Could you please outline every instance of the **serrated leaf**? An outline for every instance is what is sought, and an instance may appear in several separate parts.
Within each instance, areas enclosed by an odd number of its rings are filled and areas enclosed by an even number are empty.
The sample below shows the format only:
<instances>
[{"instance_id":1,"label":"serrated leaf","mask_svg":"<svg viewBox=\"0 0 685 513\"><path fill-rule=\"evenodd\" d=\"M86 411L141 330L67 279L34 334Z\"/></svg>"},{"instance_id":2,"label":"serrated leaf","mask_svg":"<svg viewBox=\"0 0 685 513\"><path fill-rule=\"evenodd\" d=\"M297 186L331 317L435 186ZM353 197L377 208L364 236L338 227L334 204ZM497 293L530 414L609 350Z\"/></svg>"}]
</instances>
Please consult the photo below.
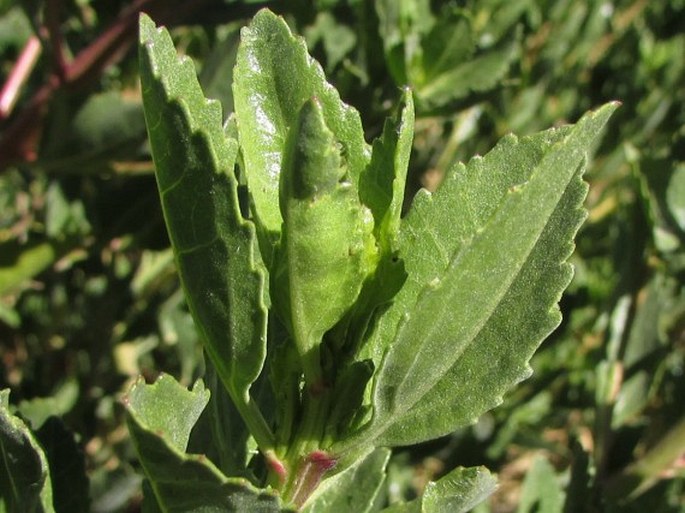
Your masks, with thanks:
<instances>
[{"instance_id":1,"label":"serrated leaf","mask_svg":"<svg viewBox=\"0 0 685 513\"><path fill-rule=\"evenodd\" d=\"M342 102L336 90L327 83L320 65L309 56L303 39L293 36L284 20L265 9L255 16L249 26L242 30L234 81L234 97L241 149L248 183L254 204L254 213L260 232L260 242L264 239L273 242L281 228L281 214L278 207L279 189L279 177L288 131L296 122L299 111L305 102L315 97L321 104L326 126L330 129L341 146L351 180L355 185L369 160L369 149L363 138L363 132L358 112ZM265 261L270 262L270 255L264 254Z\"/></svg>"},{"instance_id":2,"label":"serrated leaf","mask_svg":"<svg viewBox=\"0 0 685 513\"><path fill-rule=\"evenodd\" d=\"M301 513L370 513L376 510L375 506L381 491L381 487L385 480L385 468L390 456L390 450L380 448L374 451L354 466L326 481L316 495L312 496L303 509Z\"/></svg>"},{"instance_id":3,"label":"serrated leaf","mask_svg":"<svg viewBox=\"0 0 685 513\"><path fill-rule=\"evenodd\" d=\"M271 290L280 292L273 299L287 325L302 360L305 375L311 384L321 379L319 349L323 335L338 322L355 301L366 277L375 262L376 247L372 234L373 220L370 212L359 200L355 185L351 183L347 168L341 158L335 137L325 124L322 107L317 100L310 100L304 104L297 120L290 131L283 161L280 189L280 206L283 219L282 233L275 259Z\"/></svg>"},{"instance_id":4,"label":"serrated leaf","mask_svg":"<svg viewBox=\"0 0 685 513\"><path fill-rule=\"evenodd\" d=\"M130 434L157 503L158 510L164 513L214 511L242 513L277 513L282 511L279 499L271 493L256 488L243 478L229 478L222 474L209 459L202 455L185 454L185 450L192 428L209 399L209 393L199 381L190 392L169 376L164 375L153 384L147 385L141 380L133 386L125 400ZM148 505L148 511L156 509Z\"/></svg>"},{"instance_id":5,"label":"serrated leaf","mask_svg":"<svg viewBox=\"0 0 685 513\"><path fill-rule=\"evenodd\" d=\"M50 513L54 512L52 497L52 489L47 459L42 449L25 423L9 411L9 390L1 390L0 395L0 509L5 508L7 512Z\"/></svg>"},{"instance_id":6,"label":"serrated leaf","mask_svg":"<svg viewBox=\"0 0 685 513\"><path fill-rule=\"evenodd\" d=\"M458 467L437 481L428 483L422 496L408 503L396 505L382 510L382 513L467 513L493 493L497 485L497 479L484 467L472 467L468 468Z\"/></svg>"},{"instance_id":7,"label":"serrated leaf","mask_svg":"<svg viewBox=\"0 0 685 513\"><path fill-rule=\"evenodd\" d=\"M198 381L190 391L179 385L174 378L163 373L153 384L146 385L143 378L139 378L130 390L124 401L130 413L134 416L135 420L148 430L163 436L173 447L180 451L185 451L191 431L208 402L210 393L204 386L203 381Z\"/></svg>"},{"instance_id":8,"label":"serrated leaf","mask_svg":"<svg viewBox=\"0 0 685 513\"><path fill-rule=\"evenodd\" d=\"M381 317L366 353L380 364L373 392L374 417L368 429L338 447L358 443L364 438L382 445L403 445L436 438L472 421L500 402L503 392L530 374L527 362L544 337L561 321L556 305L573 272L566 260L573 249L573 237L585 214L581 206L587 190L581 178L585 154L617 105L611 104L583 117L575 127L550 131L520 140L508 136L489 154L453 169L435 195L420 191L401 227L400 257L404 259L409 278L390 309Z\"/></svg>"},{"instance_id":9,"label":"serrated leaf","mask_svg":"<svg viewBox=\"0 0 685 513\"><path fill-rule=\"evenodd\" d=\"M143 14L140 20L140 58L145 114L164 214L188 304L204 343L220 377L260 445L269 446L272 437L258 412L251 406L248 389L261 372L266 353L266 308L263 302L265 276L255 262L255 233L253 224L243 219L240 213L234 169L238 142L224 134L220 104L205 99L199 86L192 62L186 58L179 61L169 35L164 29L156 30L153 22Z\"/></svg>"}]
</instances>

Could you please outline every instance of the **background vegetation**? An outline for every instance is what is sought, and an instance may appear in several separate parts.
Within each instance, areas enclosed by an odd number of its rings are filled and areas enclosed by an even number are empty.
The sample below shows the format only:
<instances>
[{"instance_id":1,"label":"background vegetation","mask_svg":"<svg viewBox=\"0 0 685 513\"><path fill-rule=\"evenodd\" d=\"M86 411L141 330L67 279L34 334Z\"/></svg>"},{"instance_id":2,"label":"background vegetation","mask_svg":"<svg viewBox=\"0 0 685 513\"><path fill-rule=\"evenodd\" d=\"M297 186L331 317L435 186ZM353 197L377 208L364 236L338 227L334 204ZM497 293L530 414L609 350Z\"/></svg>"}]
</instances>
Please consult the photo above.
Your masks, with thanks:
<instances>
[{"instance_id":1,"label":"background vegetation","mask_svg":"<svg viewBox=\"0 0 685 513\"><path fill-rule=\"evenodd\" d=\"M0 389L9 388L11 407L31 425L55 466L51 469L57 511L137 512L141 480L118 400L139 373L152 380L162 369L189 386L203 371L202 353L176 277L158 200L142 113L134 43L139 9L172 28L176 46L193 58L207 96L221 99L227 114L232 108L231 78L240 27L263 5L281 14L305 40L347 102L360 110L369 139L378 135L404 84L412 85L417 97L417 132L410 169L413 187L434 187L448 166L489 150L504 133L526 134L575 120L585 111L615 98L623 102L596 151L589 170L589 217L577 238L576 277L562 301L565 321L534 357L534 376L512 392L502 406L482 417L476 425L429 444L396 451L390 464L387 494L390 502L414 497L427 481L456 466L484 464L499 474L500 488L480 512L685 511L685 65L685 1L523 0L432 1L299 0L286 2L118 0L0 0L0 231Z\"/></svg>"}]
</instances>

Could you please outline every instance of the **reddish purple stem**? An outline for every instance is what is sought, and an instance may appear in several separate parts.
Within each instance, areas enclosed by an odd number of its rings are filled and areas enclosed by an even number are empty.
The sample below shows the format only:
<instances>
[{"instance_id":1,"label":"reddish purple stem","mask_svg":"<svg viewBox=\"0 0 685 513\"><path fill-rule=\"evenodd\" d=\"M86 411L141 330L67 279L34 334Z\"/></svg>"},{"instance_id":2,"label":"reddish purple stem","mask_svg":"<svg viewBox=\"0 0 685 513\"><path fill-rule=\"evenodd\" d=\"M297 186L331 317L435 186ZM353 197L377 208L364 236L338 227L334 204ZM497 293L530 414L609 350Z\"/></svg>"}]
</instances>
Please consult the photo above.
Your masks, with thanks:
<instances>
[{"instance_id":1,"label":"reddish purple stem","mask_svg":"<svg viewBox=\"0 0 685 513\"><path fill-rule=\"evenodd\" d=\"M296 480L292 494L292 500L299 509L316 489L327 472L336 466L337 460L326 453L318 450L309 454L301 464L298 470Z\"/></svg>"}]
</instances>

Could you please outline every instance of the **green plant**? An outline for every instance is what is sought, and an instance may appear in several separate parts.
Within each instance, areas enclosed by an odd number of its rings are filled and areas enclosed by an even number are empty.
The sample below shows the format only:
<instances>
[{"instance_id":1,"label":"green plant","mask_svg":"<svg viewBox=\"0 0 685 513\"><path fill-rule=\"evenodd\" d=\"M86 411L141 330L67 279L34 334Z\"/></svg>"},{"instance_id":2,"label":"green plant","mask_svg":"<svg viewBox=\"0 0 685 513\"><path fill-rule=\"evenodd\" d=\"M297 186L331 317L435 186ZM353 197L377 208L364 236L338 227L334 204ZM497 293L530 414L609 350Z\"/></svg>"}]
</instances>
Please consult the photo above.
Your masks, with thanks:
<instances>
[{"instance_id":1,"label":"green plant","mask_svg":"<svg viewBox=\"0 0 685 513\"><path fill-rule=\"evenodd\" d=\"M428 474L428 486L407 486L407 450L388 450L455 432L442 440L455 454L472 442L476 429L462 428L498 403L503 393L528 374L528 359L559 320L556 304L571 275L566 259L583 212L582 161L613 107L585 116L578 124L524 138L505 137L491 152L464 165L450 163L490 144L506 125L531 132L606 100L578 88L573 62L592 62L554 56L557 89L540 93L546 66L529 69L536 53L524 56L521 91L505 78L510 63L518 65L522 12L531 22L529 39L539 41L549 18L572 26L578 17L527 2L507 12L491 3L430 15L427 1L406 2L404 12L392 12L393 2L378 1L354 6L355 16L375 9L377 16L356 33L356 21L340 15L344 2L321 2L315 20L295 5L286 18L323 45L322 61L343 95L361 108L367 134L379 133L378 119L396 84L410 83L397 112L371 147L365 143L358 114L340 100L306 50L277 17L262 12L245 33L233 88L219 86L218 70L229 66L237 35L235 24L211 53L222 58L202 68L208 97L218 92L230 117L223 127L219 105L206 102L189 63L179 63L171 43L147 21L141 34L146 108L166 217L186 295L208 356L203 380L188 391L185 386L198 374L194 329L176 289L170 253L141 235L158 231L152 175L135 181L135 202L122 180L65 179L43 173L72 167L82 174L116 172L111 159L147 159L140 105L123 83L107 80L107 93L86 98L75 124L84 158L73 159L73 145L57 117L31 174L14 168L2 183L3 202L25 186L38 210L29 226L18 208L9 210L30 243L10 238L13 258L3 260L4 291L22 287L3 314L30 344L31 366L19 367L25 378L0 405L0 443L6 456L0 469L0 510L87 511L88 495L82 456L58 415L85 440L97 441L88 425L73 424L85 410L96 409L114 432L120 419L107 418L122 376L156 368L174 369L174 361L150 361L178 350L181 386L166 374L151 386L140 380L126 398L130 432L144 470L144 511L230 510L277 511L300 506L307 511L466 511L494 489L494 477L482 466ZM585 310L571 309L563 343L550 343L537 360L536 375L490 416L500 419L487 453L460 459L441 451L448 469L467 460L505 466L492 455L521 441L521 432L535 423L539 434L559 421L559 377L548 391L548 382L576 348L575 332L591 333ZM54 388L48 376L38 388L30 379L48 365L33 349L56 336L66 338L69 352L87 346L96 365L64 370L66 380ZM520 509L560 511L564 490L545 458L540 458L526 477ZM110 448L87 459L103 473L90 473L93 502L125 480L135 509L138 484L130 466L111 472ZM420 191L409 208L404 182L411 151L414 172L437 156L446 180L434 194ZM578 474L591 483L592 463L583 468L582 451L574 464L566 505L579 504ZM662 466L629 466L615 488L621 490L638 475L652 480ZM611 471L606 443L597 446L595 493ZM130 367L108 365L105 339L117 350L135 350ZM92 208L113 192L120 198L116 227L107 229L97 213L111 220L110 206ZM599 435L609 430L603 393L616 386L597 385ZM596 370L591 357L577 356L565 379ZM182 33L179 46L198 45L213 29ZM497 101L478 104L457 116L452 108L511 96L497 119ZM118 137L125 128L138 152L120 152ZM419 117L440 112L445 118L420 118L413 150L414 98ZM160 1L155 20L180 19ZM182 344L164 348L168 325ZM463 145L469 119L484 119ZM127 465L129 439L122 440L119 464ZM28 276L45 285L47 294L26 286ZM572 294L587 282L586 259ZM89 279L69 283L69 266ZM111 307L130 295L132 305L121 311ZM40 230L42 203L46 204L46 234ZM447 139L425 139L438 126ZM412 450L425 458L436 444ZM76 181L92 196L73 195ZM6 131L3 143L23 149ZM500 130L489 130L489 116L496 118ZM370 80L360 94L355 81ZM671 397L651 387L656 399ZM347 35L346 47L332 31ZM655 184L645 184L645 202ZM573 42L576 30L563 32Z\"/></svg>"},{"instance_id":2,"label":"green plant","mask_svg":"<svg viewBox=\"0 0 685 513\"><path fill-rule=\"evenodd\" d=\"M138 382L126 399L131 433L156 502L164 512L211 505L249 512L259 502L266 512L289 506L314 511L341 495L362 502L367 511L375 503L378 486L360 489L348 473L363 472L365 482L381 483L387 454L384 448L435 439L471 422L501 401L502 393L529 374L528 361L540 342L561 320L556 304L572 273L568 259L574 235L584 217L585 185L581 179L586 154L616 105L609 105L582 118L578 123L524 138L506 137L488 154L452 168L435 194L419 191L405 217L401 213L414 119L411 90L404 90L400 109L370 148L365 142L358 113L342 102L300 40L292 36L283 20L262 10L243 32L234 77L235 112L223 126L220 105L203 98L191 61L178 59L168 34L141 18L141 75L146 117L165 217L185 293L212 367L206 388L199 381L190 392L166 376L151 385ZM491 492L494 480L484 469L457 469L428 489L421 499L386 511L455 511L468 509ZM186 453L192 429L209 401L210 459ZM226 392L245 425L226 415ZM342 485L325 487L334 478Z\"/></svg>"}]
</instances>

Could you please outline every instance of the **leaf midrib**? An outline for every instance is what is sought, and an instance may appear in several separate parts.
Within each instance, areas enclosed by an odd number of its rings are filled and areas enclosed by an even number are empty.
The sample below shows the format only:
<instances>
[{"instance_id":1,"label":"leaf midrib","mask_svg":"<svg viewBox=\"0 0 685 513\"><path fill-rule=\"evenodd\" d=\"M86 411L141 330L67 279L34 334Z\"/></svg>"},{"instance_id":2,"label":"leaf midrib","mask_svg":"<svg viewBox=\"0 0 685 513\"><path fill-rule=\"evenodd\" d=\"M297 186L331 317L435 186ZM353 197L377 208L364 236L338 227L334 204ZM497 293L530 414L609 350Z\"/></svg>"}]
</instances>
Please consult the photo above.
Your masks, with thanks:
<instances>
[{"instance_id":1,"label":"leaf midrib","mask_svg":"<svg viewBox=\"0 0 685 513\"><path fill-rule=\"evenodd\" d=\"M362 438L370 443L381 436L389 427L400 419L427 394L431 391L444 375L454 364L463 352L487 323L516 278L520 273L536 245L559 201L577 173L578 166L572 166L573 171L567 171L564 188L556 195L556 200L552 202L547 202L549 212L543 217L537 216L541 221L535 230L536 234L528 238L530 242L525 250L516 261L515 272L507 273L508 278L505 285L501 286L494 301L489 301L490 308L487 314L482 316L482 321L476 324L470 331L472 336L468 337L469 342L462 349L459 354L449 360L449 364L441 366L440 372L435 372L432 377L428 377L429 386L420 387L421 392L407 395L413 400L407 401L404 395L405 405L399 409L395 408L396 398L402 397L401 391L407 388L411 391L413 387L407 387L408 377L412 376L412 372L405 372L401 380L397 385L389 408L373 415L377 420L373 420L369 431L360 433ZM551 167L561 167L554 165L556 160L580 160L582 152L574 148L567 148L574 142L570 135L553 146L531 174L526 187L520 190L520 196L524 196L526 192L530 195L531 185L540 183L537 188L550 188L540 177L544 170ZM497 209L481 232L488 234L487 227L503 215L507 202ZM454 268L464 255L473 251L474 244L470 244L460 251L458 256L453 260L449 267ZM397 327L395 340L399 339L408 320L406 315ZM419 353L415 353L414 359L409 367L409 371L413 370L420 361ZM430 334L439 331L438 326L435 322L430 328ZM451 303L443 300L444 309ZM508 197L516 199L515 192ZM471 239L476 242L483 237ZM517 207L524 208L525 203ZM380 424L372 425L380 420ZM442 282L441 287L446 285ZM348 445L344 442L343 447ZM426 293L425 288L422 294Z\"/></svg>"}]
</instances>

